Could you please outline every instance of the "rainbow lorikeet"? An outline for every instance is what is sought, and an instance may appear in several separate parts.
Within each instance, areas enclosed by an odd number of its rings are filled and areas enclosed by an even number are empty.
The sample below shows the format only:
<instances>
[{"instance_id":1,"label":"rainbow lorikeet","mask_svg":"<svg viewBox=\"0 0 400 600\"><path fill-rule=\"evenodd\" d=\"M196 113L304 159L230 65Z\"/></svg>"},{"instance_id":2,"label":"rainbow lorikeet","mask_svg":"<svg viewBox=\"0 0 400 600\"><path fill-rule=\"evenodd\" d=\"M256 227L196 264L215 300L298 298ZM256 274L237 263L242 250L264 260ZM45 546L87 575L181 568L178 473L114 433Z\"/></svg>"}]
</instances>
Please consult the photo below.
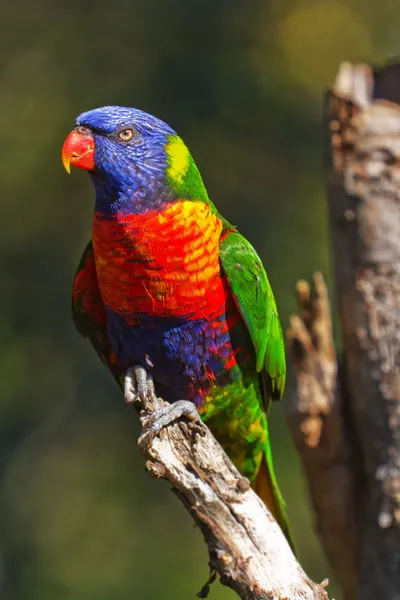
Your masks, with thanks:
<instances>
[{"instance_id":1,"label":"rainbow lorikeet","mask_svg":"<svg viewBox=\"0 0 400 600\"><path fill-rule=\"evenodd\" d=\"M119 384L124 387L127 400L152 389L172 405L154 420L153 427L156 431L178 415L198 413L211 429L238 468L265 502L291 541L284 505L273 470L266 415L272 399L280 399L284 388L286 371L283 338L274 297L260 258L247 240L219 214L208 195L197 167L182 139L164 122L139 110L115 106L95 109L80 115L62 150L63 163L69 173L70 164L89 171L95 190L95 210L91 239L83 254L73 285L73 316L79 332L88 338Z\"/></svg>"}]
</instances>

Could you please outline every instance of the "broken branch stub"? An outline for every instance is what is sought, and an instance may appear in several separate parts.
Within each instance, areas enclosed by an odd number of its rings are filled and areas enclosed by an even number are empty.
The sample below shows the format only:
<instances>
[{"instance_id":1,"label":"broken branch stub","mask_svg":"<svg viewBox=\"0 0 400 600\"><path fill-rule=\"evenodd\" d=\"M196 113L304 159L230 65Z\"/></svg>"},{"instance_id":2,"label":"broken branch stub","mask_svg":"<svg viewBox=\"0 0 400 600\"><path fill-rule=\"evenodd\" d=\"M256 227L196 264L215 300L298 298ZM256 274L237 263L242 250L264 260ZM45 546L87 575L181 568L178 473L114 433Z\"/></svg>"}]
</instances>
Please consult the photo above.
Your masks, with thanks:
<instances>
[{"instance_id":1,"label":"broken branch stub","mask_svg":"<svg viewBox=\"0 0 400 600\"><path fill-rule=\"evenodd\" d=\"M360 598L395 598L400 588L400 304L400 106L390 101L397 93L400 98L400 65L393 65L374 72L370 67L343 64L327 102L328 119L332 129L339 123L336 140L332 145L332 161L327 164L328 197L335 261L335 272L344 345L344 359L352 418L355 424L366 487L362 505L363 517L360 571Z\"/></svg>"},{"instance_id":2,"label":"broken branch stub","mask_svg":"<svg viewBox=\"0 0 400 600\"><path fill-rule=\"evenodd\" d=\"M345 63L340 67L333 89L327 95L325 110L326 150L326 180L336 288L344 348L338 361L334 356L328 302L318 277L314 283L314 296L305 283L300 286L300 316L291 320L289 340L294 363L298 394L291 403L291 428L305 467L322 541L347 600L397 599L400 588L400 104L400 65L393 64L377 71L368 66Z\"/></svg>"},{"instance_id":3,"label":"broken branch stub","mask_svg":"<svg viewBox=\"0 0 400 600\"><path fill-rule=\"evenodd\" d=\"M299 316L292 317L287 332L288 343L296 380L296 392L288 398L287 409L290 429L303 465L316 518L317 529L322 543L346 599L356 598L359 543L359 525L357 499L359 495L359 478L355 476L356 471L353 450L347 439L347 427L343 413L343 390L339 383L337 362L333 342L330 309L327 289L321 273L315 273L312 289L305 281L300 281L297 286Z\"/></svg>"}]
</instances>

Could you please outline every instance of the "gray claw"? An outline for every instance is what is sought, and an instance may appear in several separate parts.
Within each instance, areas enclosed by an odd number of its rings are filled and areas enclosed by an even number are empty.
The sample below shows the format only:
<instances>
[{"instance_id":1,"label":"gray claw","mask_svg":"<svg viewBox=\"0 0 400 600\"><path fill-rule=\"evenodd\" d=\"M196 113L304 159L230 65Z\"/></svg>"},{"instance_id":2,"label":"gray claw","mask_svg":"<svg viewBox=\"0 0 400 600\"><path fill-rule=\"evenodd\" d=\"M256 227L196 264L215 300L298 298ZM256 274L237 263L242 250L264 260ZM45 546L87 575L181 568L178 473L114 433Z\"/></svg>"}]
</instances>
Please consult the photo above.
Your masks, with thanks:
<instances>
[{"instance_id":1,"label":"gray claw","mask_svg":"<svg viewBox=\"0 0 400 600\"><path fill-rule=\"evenodd\" d=\"M146 424L146 429L154 436L158 434L161 430L177 419L183 416L192 421L196 421L201 420L195 406L192 402L185 400L179 400L171 404L163 406L155 410L151 415Z\"/></svg>"},{"instance_id":2,"label":"gray claw","mask_svg":"<svg viewBox=\"0 0 400 600\"><path fill-rule=\"evenodd\" d=\"M124 381L124 391L125 401L128 403L143 402L147 399L154 397L154 383L151 376L140 364L139 366L129 367L126 373Z\"/></svg>"}]
</instances>

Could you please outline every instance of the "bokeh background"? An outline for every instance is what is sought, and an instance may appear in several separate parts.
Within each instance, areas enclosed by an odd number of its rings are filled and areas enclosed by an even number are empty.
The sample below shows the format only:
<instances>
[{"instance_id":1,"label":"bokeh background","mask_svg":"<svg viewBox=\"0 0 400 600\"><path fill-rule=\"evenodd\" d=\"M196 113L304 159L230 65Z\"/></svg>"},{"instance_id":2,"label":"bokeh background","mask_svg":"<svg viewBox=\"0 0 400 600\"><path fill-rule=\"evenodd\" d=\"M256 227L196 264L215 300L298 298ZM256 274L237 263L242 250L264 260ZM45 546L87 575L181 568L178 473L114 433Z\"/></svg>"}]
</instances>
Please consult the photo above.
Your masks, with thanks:
<instances>
[{"instance_id":1,"label":"bokeh background","mask_svg":"<svg viewBox=\"0 0 400 600\"><path fill-rule=\"evenodd\" d=\"M127 407L87 343L76 335L70 317L70 288L73 272L90 232L93 195L87 174L76 171L68 178L60 163L60 148L78 113L103 104L135 105L164 119L179 131L193 152L212 198L223 213L253 242L264 261L276 294L284 326L295 307L294 282L320 268L329 278L329 248L322 177L321 122L322 91L332 80L341 60L380 62L399 53L400 25L396 0L352 0L79 0L14 0L0 5L1 298L0 395L0 598L10 600L193 599L208 576L207 557L201 536L166 484L150 479L135 445L139 431L137 415ZM303 564L315 580L331 575L315 536L302 472L284 423L283 406L274 406L271 425L277 472L285 496ZM209 597L222 600L236 597L230 591L215 583ZM332 579L332 596L341 598Z\"/></svg>"}]
</instances>

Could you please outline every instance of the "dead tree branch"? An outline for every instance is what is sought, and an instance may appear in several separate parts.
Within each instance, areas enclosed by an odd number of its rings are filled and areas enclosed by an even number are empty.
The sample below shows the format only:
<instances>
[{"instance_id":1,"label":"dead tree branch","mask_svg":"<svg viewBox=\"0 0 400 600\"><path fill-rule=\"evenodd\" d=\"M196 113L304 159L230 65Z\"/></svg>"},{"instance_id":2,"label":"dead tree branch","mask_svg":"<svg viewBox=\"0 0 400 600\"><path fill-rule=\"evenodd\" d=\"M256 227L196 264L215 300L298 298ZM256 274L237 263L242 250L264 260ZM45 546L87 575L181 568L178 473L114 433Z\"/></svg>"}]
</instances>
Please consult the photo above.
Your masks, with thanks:
<instances>
[{"instance_id":1,"label":"dead tree branch","mask_svg":"<svg viewBox=\"0 0 400 600\"><path fill-rule=\"evenodd\" d=\"M357 587L358 534L359 508L356 501L358 497L358 478L354 477L356 467L352 447L348 442L341 389L338 380L338 367L333 342L330 309L326 286L321 275L315 274L312 292L306 282L299 282L297 287L300 312L299 317L292 317L287 333L297 382L297 395L290 398L288 404L289 425L298 451L302 459L323 547L332 565L346 598L355 600Z\"/></svg>"},{"instance_id":2,"label":"dead tree branch","mask_svg":"<svg viewBox=\"0 0 400 600\"><path fill-rule=\"evenodd\" d=\"M343 350L339 367L333 348L330 313L325 287L320 276L315 279L314 295L310 297L308 286L302 283L300 290L300 317L292 320L289 336L297 383L297 395L291 402L291 429L305 467L322 542L347 599L394 600L399 598L400 580L400 144L400 64L374 71L366 65L356 66L342 64L332 91L328 94L325 113L327 136L326 180L339 311L343 337Z\"/></svg>"},{"instance_id":3,"label":"dead tree branch","mask_svg":"<svg viewBox=\"0 0 400 600\"><path fill-rule=\"evenodd\" d=\"M219 573L222 583L234 589L243 600L326 600L325 584L317 585L308 578L295 558L284 535L264 504L250 488L248 480L242 477L204 424L181 421L169 426L152 440L145 427L138 446L147 460L146 467L153 476L167 479L200 528L208 547L211 570ZM159 399L158 404L148 403L140 415L144 427L151 412L161 404Z\"/></svg>"}]
</instances>

